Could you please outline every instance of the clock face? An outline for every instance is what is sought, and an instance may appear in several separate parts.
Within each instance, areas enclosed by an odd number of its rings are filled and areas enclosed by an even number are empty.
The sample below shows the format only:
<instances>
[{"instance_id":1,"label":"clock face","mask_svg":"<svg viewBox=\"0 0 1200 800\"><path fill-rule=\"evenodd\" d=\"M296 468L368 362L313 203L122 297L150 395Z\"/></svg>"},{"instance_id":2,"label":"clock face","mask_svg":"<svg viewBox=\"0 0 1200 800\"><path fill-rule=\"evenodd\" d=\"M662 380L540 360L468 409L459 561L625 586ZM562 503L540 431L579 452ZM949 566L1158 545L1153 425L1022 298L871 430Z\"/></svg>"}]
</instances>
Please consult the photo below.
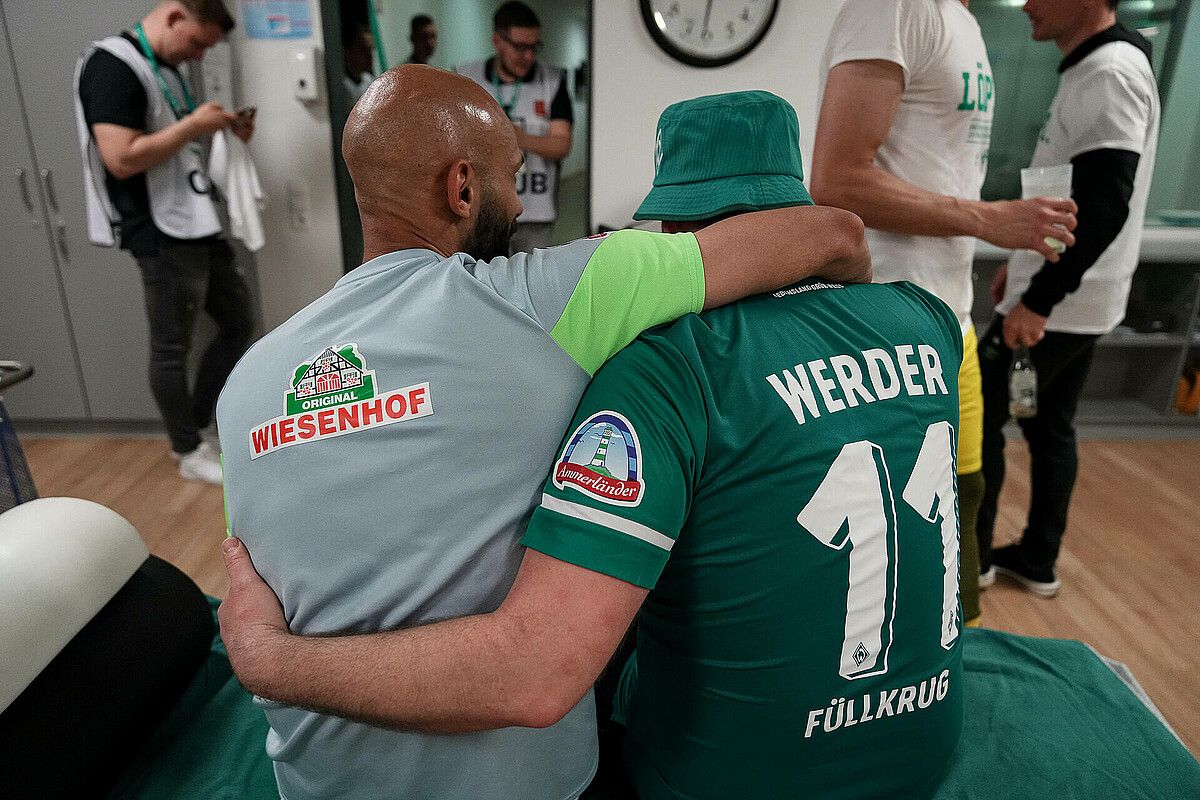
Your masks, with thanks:
<instances>
[{"instance_id":1,"label":"clock face","mask_svg":"<svg viewBox=\"0 0 1200 800\"><path fill-rule=\"evenodd\" d=\"M685 63L696 66L711 67L731 63L753 49L765 35L775 15L779 0L641 0L640 5L644 21L653 38L668 54Z\"/></svg>"}]
</instances>

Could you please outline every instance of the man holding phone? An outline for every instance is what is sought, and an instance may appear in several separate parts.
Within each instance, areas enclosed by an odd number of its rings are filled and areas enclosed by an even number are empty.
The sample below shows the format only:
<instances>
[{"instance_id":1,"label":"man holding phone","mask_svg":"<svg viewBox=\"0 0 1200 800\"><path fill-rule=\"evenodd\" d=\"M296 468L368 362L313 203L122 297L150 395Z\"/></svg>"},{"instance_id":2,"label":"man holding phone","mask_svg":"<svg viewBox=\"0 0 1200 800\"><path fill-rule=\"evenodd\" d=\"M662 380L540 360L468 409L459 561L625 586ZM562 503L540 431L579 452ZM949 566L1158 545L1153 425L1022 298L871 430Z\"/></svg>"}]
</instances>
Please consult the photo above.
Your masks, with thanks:
<instances>
[{"instance_id":1,"label":"man holding phone","mask_svg":"<svg viewBox=\"0 0 1200 800\"><path fill-rule=\"evenodd\" d=\"M199 434L212 420L217 396L234 364L248 345L252 330L250 294L222 232L205 166L205 148L210 134L227 127L244 142L254 134L254 107L231 113L215 102L196 104L177 68L182 62L201 59L235 24L221 0L162 0L130 31L93 43L82 55L76 68L77 126L84 165L90 240L106 247L118 244L132 253L142 273L150 332L150 383L183 478L221 484L220 456ZM203 355L194 382L189 382L187 367L192 329L201 307L216 321L218 333Z\"/></svg>"}]
</instances>

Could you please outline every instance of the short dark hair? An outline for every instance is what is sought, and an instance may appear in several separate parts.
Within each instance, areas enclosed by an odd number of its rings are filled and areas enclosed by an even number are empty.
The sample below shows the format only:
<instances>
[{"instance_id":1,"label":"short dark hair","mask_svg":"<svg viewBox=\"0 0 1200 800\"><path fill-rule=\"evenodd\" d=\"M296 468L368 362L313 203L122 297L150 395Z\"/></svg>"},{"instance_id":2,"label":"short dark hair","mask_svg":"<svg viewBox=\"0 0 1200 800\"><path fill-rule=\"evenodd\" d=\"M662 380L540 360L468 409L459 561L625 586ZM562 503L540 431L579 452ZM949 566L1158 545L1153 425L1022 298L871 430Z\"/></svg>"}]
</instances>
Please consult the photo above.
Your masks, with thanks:
<instances>
[{"instance_id":1,"label":"short dark hair","mask_svg":"<svg viewBox=\"0 0 1200 800\"><path fill-rule=\"evenodd\" d=\"M224 33L228 33L234 28L236 23L221 0L178 0L190 14L203 24L211 24L219 26Z\"/></svg>"},{"instance_id":2,"label":"short dark hair","mask_svg":"<svg viewBox=\"0 0 1200 800\"><path fill-rule=\"evenodd\" d=\"M539 20L531 8L523 3L512 0L501 5L495 13L493 20L493 30L499 32L503 32L515 27L526 28L540 28Z\"/></svg>"},{"instance_id":3,"label":"short dark hair","mask_svg":"<svg viewBox=\"0 0 1200 800\"><path fill-rule=\"evenodd\" d=\"M433 24L434 20L429 14L419 14L412 17L410 27L410 36L416 36L421 29L428 25Z\"/></svg>"}]
</instances>

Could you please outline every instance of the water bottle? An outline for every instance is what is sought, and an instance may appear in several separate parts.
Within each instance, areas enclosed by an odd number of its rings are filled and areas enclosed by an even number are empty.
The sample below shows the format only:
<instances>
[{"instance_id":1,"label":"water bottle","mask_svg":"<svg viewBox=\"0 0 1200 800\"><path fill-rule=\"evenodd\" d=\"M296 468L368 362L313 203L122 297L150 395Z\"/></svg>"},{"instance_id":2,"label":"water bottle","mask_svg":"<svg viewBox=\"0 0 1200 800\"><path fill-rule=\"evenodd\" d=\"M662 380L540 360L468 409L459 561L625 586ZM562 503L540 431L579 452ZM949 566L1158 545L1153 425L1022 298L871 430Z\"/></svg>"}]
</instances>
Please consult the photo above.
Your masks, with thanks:
<instances>
[{"instance_id":1,"label":"water bottle","mask_svg":"<svg viewBox=\"0 0 1200 800\"><path fill-rule=\"evenodd\" d=\"M1013 359L1009 379L1010 396L1009 401L1009 412L1013 418L1031 418L1037 415L1037 375L1028 347L1019 344L1013 354Z\"/></svg>"}]
</instances>

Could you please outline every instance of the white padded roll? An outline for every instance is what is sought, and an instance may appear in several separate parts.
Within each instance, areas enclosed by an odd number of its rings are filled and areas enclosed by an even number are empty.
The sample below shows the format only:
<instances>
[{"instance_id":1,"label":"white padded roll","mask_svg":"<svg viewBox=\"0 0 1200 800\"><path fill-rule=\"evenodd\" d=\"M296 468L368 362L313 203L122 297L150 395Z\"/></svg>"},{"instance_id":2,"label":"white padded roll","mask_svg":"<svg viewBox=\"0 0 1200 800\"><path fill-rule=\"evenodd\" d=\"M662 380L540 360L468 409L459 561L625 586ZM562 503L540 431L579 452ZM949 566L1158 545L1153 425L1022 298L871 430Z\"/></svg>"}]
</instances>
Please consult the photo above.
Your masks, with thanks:
<instances>
[{"instance_id":1,"label":"white padded roll","mask_svg":"<svg viewBox=\"0 0 1200 800\"><path fill-rule=\"evenodd\" d=\"M148 557L148 550L135 528L119 514L97 503L75 498L41 498L17 506L0 515L0 712L16 698L131 577Z\"/></svg>"}]
</instances>

